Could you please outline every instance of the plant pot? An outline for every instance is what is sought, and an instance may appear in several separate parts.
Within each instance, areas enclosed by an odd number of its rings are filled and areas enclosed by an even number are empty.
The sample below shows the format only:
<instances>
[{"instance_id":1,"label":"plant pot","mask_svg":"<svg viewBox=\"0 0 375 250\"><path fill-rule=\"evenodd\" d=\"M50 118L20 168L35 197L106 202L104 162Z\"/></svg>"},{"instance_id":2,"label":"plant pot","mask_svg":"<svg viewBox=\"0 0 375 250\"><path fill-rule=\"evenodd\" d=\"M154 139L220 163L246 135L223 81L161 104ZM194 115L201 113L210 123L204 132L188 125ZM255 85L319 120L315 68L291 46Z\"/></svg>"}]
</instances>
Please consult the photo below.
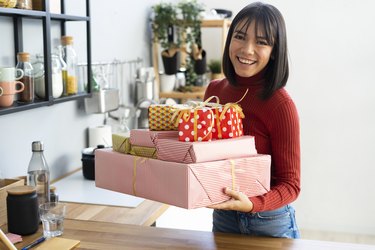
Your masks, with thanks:
<instances>
[{"instance_id":1,"label":"plant pot","mask_svg":"<svg viewBox=\"0 0 375 250\"><path fill-rule=\"evenodd\" d=\"M198 60L193 59L194 61L194 72L199 75L202 75L206 73L207 69L206 54L205 50L203 50L202 53L202 59L198 59Z\"/></svg>"},{"instance_id":2,"label":"plant pot","mask_svg":"<svg viewBox=\"0 0 375 250\"><path fill-rule=\"evenodd\" d=\"M172 92L174 90L176 82L176 76L175 74L171 75L165 74L160 74L160 91L163 92Z\"/></svg>"},{"instance_id":3,"label":"plant pot","mask_svg":"<svg viewBox=\"0 0 375 250\"><path fill-rule=\"evenodd\" d=\"M162 55L162 58L164 69L165 74L169 75L173 75L177 73L178 69L178 53L175 53L174 56L170 57L167 57Z\"/></svg>"}]
</instances>

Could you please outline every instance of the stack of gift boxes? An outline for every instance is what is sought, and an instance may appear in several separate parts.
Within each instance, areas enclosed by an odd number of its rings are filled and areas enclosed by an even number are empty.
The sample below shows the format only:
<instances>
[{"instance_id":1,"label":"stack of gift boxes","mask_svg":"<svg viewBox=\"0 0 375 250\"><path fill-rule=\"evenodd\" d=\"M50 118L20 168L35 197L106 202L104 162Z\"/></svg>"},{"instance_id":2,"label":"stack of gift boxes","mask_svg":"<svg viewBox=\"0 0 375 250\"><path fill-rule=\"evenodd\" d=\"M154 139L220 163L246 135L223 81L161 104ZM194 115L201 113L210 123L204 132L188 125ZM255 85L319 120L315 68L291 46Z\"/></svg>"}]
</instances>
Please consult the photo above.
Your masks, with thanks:
<instances>
[{"instance_id":1,"label":"stack of gift boxes","mask_svg":"<svg viewBox=\"0 0 375 250\"><path fill-rule=\"evenodd\" d=\"M129 137L119 134L112 134L113 148L96 150L95 159L95 179L97 187L132 195L188 209L203 207L225 201L230 198L222 192L226 186L245 193L249 197L263 194L269 191L270 185L270 156L257 154L255 146L254 137L243 135L242 120L243 116L241 108L236 104L231 103L224 105L197 102L181 106L155 104L149 107L149 129L131 129Z\"/></svg>"}]
</instances>

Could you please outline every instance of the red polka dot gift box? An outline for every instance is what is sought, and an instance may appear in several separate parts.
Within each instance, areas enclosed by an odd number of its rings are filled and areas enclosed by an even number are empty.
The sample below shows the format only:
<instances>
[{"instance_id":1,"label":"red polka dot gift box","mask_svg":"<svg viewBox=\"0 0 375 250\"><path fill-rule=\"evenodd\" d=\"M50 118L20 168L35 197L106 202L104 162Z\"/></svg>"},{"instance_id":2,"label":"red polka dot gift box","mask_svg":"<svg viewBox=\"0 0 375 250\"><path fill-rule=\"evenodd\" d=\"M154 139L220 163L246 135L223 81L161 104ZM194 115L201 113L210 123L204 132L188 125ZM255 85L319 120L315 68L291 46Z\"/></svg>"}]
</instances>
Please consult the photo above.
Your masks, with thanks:
<instances>
[{"instance_id":1,"label":"red polka dot gift box","mask_svg":"<svg viewBox=\"0 0 375 250\"><path fill-rule=\"evenodd\" d=\"M214 114L211 108L207 107L197 106L198 107L193 107L180 110L178 114L177 120L178 126L178 132L179 140L187 142L196 141L210 141L212 138L212 129L214 125Z\"/></svg>"},{"instance_id":2,"label":"red polka dot gift box","mask_svg":"<svg viewBox=\"0 0 375 250\"><path fill-rule=\"evenodd\" d=\"M232 103L228 103L220 107L214 107L213 110L215 121L214 126L212 130L212 137L216 139L223 139L234 138L238 137L243 136L243 127L242 118L244 118L244 113L243 115L242 109L238 104Z\"/></svg>"}]
</instances>

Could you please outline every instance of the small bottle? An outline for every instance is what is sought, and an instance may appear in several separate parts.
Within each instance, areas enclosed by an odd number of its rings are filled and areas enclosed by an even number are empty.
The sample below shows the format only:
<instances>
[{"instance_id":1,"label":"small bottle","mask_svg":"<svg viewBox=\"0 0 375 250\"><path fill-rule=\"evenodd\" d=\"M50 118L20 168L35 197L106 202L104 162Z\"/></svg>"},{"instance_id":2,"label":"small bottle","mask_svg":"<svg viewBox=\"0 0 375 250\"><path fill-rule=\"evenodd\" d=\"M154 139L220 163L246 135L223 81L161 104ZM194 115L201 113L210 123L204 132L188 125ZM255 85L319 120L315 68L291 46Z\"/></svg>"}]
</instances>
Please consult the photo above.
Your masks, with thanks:
<instances>
[{"instance_id":1,"label":"small bottle","mask_svg":"<svg viewBox=\"0 0 375 250\"><path fill-rule=\"evenodd\" d=\"M59 200L59 198L57 194L56 193L56 187L54 186L50 186L50 202L58 202Z\"/></svg>"},{"instance_id":2,"label":"small bottle","mask_svg":"<svg viewBox=\"0 0 375 250\"><path fill-rule=\"evenodd\" d=\"M36 191L35 187L29 186L17 186L7 190L8 194L6 201L7 205L7 213L8 231L15 234L23 235L27 235L35 233L39 227L38 202Z\"/></svg>"},{"instance_id":3,"label":"small bottle","mask_svg":"<svg viewBox=\"0 0 375 250\"><path fill-rule=\"evenodd\" d=\"M67 75L65 80L66 82L66 89L67 95L73 95L78 93L79 92L83 92L83 87L82 89L78 87L78 65L77 56L74 48L73 47L73 37L69 36L65 36L61 37L62 48L63 58L66 63L67 67Z\"/></svg>"},{"instance_id":4,"label":"small bottle","mask_svg":"<svg viewBox=\"0 0 375 250\"><path fill-rule=\"evenodd\" d=\"M20 101L29 103L34 101L34 77L33 68L30 62L30 54L26 52L19 52L17 55L17 62L16 69L22 69L24 73L24 77L19 80L25 85L24 89L20 94L19 102Z\"/></svg>"},{"instance_id":5,"label":"small bottle","mask_svg":"<svg viewBox=\"0 0 375 250\"><path fill-rule=\"evenodd\" d=\"M57 52L58 58L60 62L62 75L63 87L63 91L62 95L65 96L69 95L68 94L67 89L67 65L63 57L63 46L59 45L57 48Z\"/></svg>"},{"instance_id":6,"label":"small bottle","mask_svg":"<svg viewBox=\"0 0 375 250\"><path fill-rule=\"evenodd\" d=\"M28 185L36 187L39 205L50 201L50 175L49 168L45 159L44 154L44 147L43 142L39 141L33 141L32 144L32 157L29 164L28 169Z\"/></svg>"}]
</instances>

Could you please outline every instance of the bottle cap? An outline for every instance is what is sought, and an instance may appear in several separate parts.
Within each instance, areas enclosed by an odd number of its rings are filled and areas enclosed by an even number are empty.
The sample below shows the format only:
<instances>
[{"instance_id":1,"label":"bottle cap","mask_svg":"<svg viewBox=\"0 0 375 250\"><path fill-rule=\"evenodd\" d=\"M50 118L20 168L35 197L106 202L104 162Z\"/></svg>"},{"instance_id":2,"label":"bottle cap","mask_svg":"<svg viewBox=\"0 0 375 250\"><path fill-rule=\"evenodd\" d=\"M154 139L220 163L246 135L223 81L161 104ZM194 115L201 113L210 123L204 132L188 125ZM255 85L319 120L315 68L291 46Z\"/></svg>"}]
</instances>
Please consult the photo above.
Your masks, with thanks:
<instances>
[{"instance_id":1,"label":"bottle cap","mask_svg":"<svg viewBox=\"0 0 375 250\"><path fill-rule=\"evenodd\" d=\"M18 56L19 61L23 62L27 62L30 61L30 54L26 52L20 52L17 54Z\"/></svg>"},{"instance_id":2,"label":"bottle cap","mask_svg":"<svg viewBox=\"0 0 375 250\"><path fill-rule=\"evenodd\" d=\"M73 37L71 36L63 36L62 35L61 40L62 45L72 45L73 43Z\"/></svg>"},{"instance_id":3,"label":"bottle cap","mask_svg":"<svg viewBox=\"0 0 375 250\"><path fill-rule=\"evenodd\" d=\"M44 150L44 146L43 142L39 141L35 141L33 142L32 143L32 151L35 152L40 152Z\"/></svg>"}]
</instances>

